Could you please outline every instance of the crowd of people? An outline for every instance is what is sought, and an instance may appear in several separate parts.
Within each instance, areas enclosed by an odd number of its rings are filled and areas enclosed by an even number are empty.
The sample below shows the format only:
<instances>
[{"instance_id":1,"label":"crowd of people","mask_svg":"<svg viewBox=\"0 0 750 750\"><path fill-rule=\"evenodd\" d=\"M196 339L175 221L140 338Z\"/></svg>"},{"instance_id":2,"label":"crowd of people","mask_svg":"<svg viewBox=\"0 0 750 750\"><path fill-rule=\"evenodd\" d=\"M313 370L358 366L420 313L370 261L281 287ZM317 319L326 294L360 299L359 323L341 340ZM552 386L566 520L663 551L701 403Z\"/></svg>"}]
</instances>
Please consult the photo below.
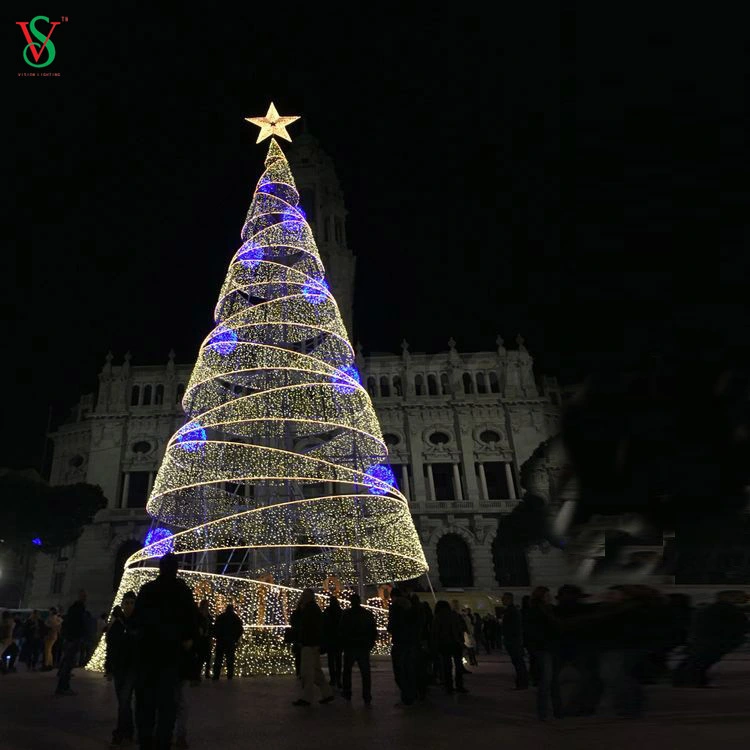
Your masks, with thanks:
<instances>
[{"instance_id":1,"label":"crowd of people","mask_svg":"<svg viewBox=\"0 0 750 750\"><path fill-rule=\"evenodd\" d=\"M536 587L518 606L512 593L504 593L498 612L481 614L444 599L432 604L403 588L392 589L387 622L393 674L403 709L425 700L430 690L468 694L465 677L477 668L483 652L504 651L513 666L514 690L534 689L537 714L541 720L594 714L606 701L620 717L639 717L645 709L644 685L666 680L676 687L707 687L710 667L744 643L749 626L744 612L732 602L729 592L719 593L714 603L695 609L685 594L663 595L647 585L612 585L594 604L579 586L564 585L553 595L547 587ZM186 748L189 711L186 687L207 679L234 678L235 652L243 634L243 623L230 603L214 622L207 600L196 606L192 591L179 576L174 554L161 557L159 576L136 593L127 591L109 618L90 616L83 590L63 617L52 607L45 615L35 610L23 621L4 611L0 628L0 669L10 675L23 662L29 670L58 670L56 696L76 695L70 685L73 669L89 660L99 632L106 640L105 674L113 685L119 708L111 742L116 747L137 738L142 750L170 747L174 735L176 748ZM333 702L337 696L352 701L354 666L359 670L363 705L370 706L373 699L371 657L379 636L374 616L355 593L344 605L333 595L322 610L312 589L304 589L283 638L293 652L301 693L292 703L301 708ZM327 679L320 657L327 657Z\"/></svg>"}]
</instances>

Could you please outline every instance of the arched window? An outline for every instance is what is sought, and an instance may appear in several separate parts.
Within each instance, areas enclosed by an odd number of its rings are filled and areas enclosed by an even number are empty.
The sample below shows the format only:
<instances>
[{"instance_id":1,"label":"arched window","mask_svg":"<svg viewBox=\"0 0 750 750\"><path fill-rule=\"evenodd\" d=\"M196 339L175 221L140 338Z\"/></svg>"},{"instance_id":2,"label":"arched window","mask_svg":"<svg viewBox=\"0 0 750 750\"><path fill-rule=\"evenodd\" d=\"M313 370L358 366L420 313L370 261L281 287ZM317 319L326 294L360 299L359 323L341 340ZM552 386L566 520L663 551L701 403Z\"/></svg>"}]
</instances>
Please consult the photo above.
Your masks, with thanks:
<instances>
[{"instance_id":1,"label":"arched window","mask_svg":"<svg viewBox=\"0 0 750 750\"><path fill-rule=\"evenodd\" d=\"M143 405L150 405L152 397L152 386L147 384L144 388L143 401Z\"/></svg>"},{"instance_id":2,"label":"arched window","mask_svg":"<svg viewBox=\"0 0 750 750\"><path fill-rule=\"evenodd\" d=\"M489 373L489 377L490 389L491 393L499 393L499 384L498 377L496 372L493 371Z\"/></svg>"},{"instance_id":3,"label":"arched window","mask_svg":"<svg viewBox=\"0 0 750 750\"><path fill-rule=\"evenodd\" d=\"M131 406L135 406L139 405L140 397L140 387L137 385L133 385L131 392Z\"/></svg>"},{"instance_id":4,"label":"arched window","mask_svg":"<svg viewBox=\"0 0 750 750\"><path fill-rule=\"evenodd\" d=\"M164 385L160 384L156 386L155 393L154 404L159 405L163 404L164 398Z\"/></svg>"},{"instance_id":5,"label":"arched window","mask_svg":"<svg viewBox=\"0 0 750 750\"><path fill-rule=\"evenodd\" d=\"M184 383L180 383L177 387L176 394L176 403L182 402L181 401L185 392L185 385Z\"/></svg>"},{"instance_id":6,"label":"arched window","mask_svg":"<svg viewBox=\"0 0 750 750\"><path fill-rule=\"evenodd\" d=\"M373 397L377 395L376 379L371 376L367 378L367 390L371 397Z\"/></svg>"},{"instance_id":7,"label":"arched window","mask_svg":"<svg viewBox=\"0 0 750 750\"><path fill-rule=\"evenodd\" d=\"M450 395L450 384L449 379L447 373L441 373L440 377L441 389L442 395Z\"/></svg>"},{"instance_id":8,"label":"arched window","mask_svg":"<svg viewBox=\"0 0 750 750\"><path fill-rule=\"evenodd\" d=\"M444 587L455 587L464 588L473 586L473 577L470 550L467 544L462 537L454 533L449 533L440 538L437 545L438 568L440 584Z\"/></svg>"},{"instance_id":9,"label":"arched window","mask_svg":"<svg viewBox=\"0 0 750 750\"><path fill-rule=\"evenodd\" d=\"M142 544L136 540L128 540L120 545L117 551L115 558L113 576L113 591L117 591L124 571L124 565L128 558L142 548Z\"/></svg>"},{"instance_id":10,"label":"arched window","mask_svg":"<svg viewBox=\"0 0 750 750\"><path fill-rule=\"evenodd\" d=\"M429 374L427 379L428 383L428 392L430 396L438 395L437 384L437 377L433 374Z\"/></svg>"},{"instance_id":11,"label":"arched window","mask_svg":"<svg viewBox=\"0 0 750 750\"><path fill-rule=\"evenodd\" d=\"M403 390L400 376L397 375L393 377L393 385L394 395L399 397L403 396Z\"/></svg>"},{"instance_id":12,"label":"arched window","mask_svg":"<svg viewBox=\"0 0 750 750\"><path fill-rule=\"evenodd\" d=\"M474 386L472 377L470 373L463 373L463 385L465 394L470 394L474 393Z\"/></svg>"},{"instance_id":13,"label":"arched window","mask_svg":"<svg viewBox=\"0 0 750 750\"><path fill-rule=\"evenodd\" d=\"M415 376L415 394L418 396L424 395L424 382L423 377L420 373Z\"/></svg>"},{"instance_id":14,"label":"arched window","mask_svg":"<svg viewBox=\"0 0 750 750\"><path fill-rule=\"evenodd\" d=\"M390 397L390 385L389 380L387 376L381 376L380 381L380 388L381 396L386 397Z\"/></svg>"},{"instance_id":15,"label":"arched window","mask_svg":"<svg viewBox=\"0 0 750 750\"><path fill-rule=\"evenodd\" d=\"M477 393L482 394L487 393L486 381L484 373L480 372L476 374Z\"/></svg>"}]
</instances>

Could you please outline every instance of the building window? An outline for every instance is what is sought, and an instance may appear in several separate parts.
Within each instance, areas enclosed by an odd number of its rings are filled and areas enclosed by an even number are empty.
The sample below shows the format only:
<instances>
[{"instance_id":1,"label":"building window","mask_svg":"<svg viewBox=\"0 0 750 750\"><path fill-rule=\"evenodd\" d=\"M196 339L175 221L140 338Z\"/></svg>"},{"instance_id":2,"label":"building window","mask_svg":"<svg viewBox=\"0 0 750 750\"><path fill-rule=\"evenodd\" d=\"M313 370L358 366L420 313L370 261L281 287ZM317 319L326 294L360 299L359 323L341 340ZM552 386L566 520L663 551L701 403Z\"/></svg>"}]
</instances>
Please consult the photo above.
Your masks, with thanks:
<instances>
[{"instance_id":1,"label":"building window","mask_svg":"<svg viewBox=\"0 0 750 750\"><path fill-rule=\"evenodd\" d=\"M135 406L139 405L140 397L140 387L137 385L133 385L131 392L131 406Z\"/></svg>"},{"instance_id":2,"label":"building window","mask_svg":"<svg viewBox=\"0 0 750 750\"><path fill-rule=\"evenodd\" d=\"M493 430L485 430L480 433L479 437L481 442L489 444L496 443L500 442L501 437L499 433Z\"/></svg>"},{"instance_id":3,"label":"building window","mask_svg":"<svg viewBox=\"0 0 750 750\"><path fill-rule=\"evenodd\" d=\"M409 498L411 498L411 486L413 485L413 481L411 477L411 466L408 464L391 464L392 469L396 478L397 487Z\"/></svg>"},{"instance_id":4,"label":"building window","mask_svg":"<svg viewBox=\"0 0 750 750\"><path fill-rule=\"evenodd\" d=\"M424 382L423 377L420 373L415 376L415 394L418 396L424 395Z\"/></svg>"},{"instance_id":5,"label":"building window","mask_svg":"<svg viewBox=\"0 0 750 750\"><path fill-rule=\"evenodd\" d=\"M175 403L181 402L185 392L185 383L180 383L177 387L176 394L176 398Z\"/></svg>"},{"instance_id":6,"label":"building window","mask_svg":"<svg viewBox=\"0 0 750 750\"><path fill-rule=\"evenodd\" d=\"M467 394L474 394L474 388L473 381L472 377L470 373L463 373L463 382L464 392Z\"/></svg>"},{"instance_id":7,"label":"building window","mask_svg":"<svg viewBox=\"0 0 750 750\"><path fill-rule=\"evenodd\" d=\"M489 377L490 389L491 393L499 393L499 382L497 374L495 371L489 373Z\"/></svg>"},{"instance_id":8,"label":"building window","mask_svg":"<svg viewBox=\"0 0 750 750\"><path fill-rule=\"evenodd\" d=\"M438 571L441 586L448 588L464 588L473 586L473 576L470 551L468 545L462 537L454 533L449 533L440 538L437 545Z\"/></svg>"},{"instance_id":9,"label":"building window","mask_svg":"<svg viewBox=\"0 0 750 750\"><path fill-rule=\"evenodd\" d=\"M450 502L456 500L454 480L453 464L447 463L438 463L434 464L430 464L432 471L433 480L435 491L435 499L439 502Z\"/></svg>"},{"instance_id":10,"label":"building window","mask_svg":"<svg viewBox=\"0 0 750 750\"><path fill-rule=\"evenodd\" d=\"M437 431L430 434L429 438L429 442L435 445L439 445L446 444L450 441L450 437L446 432Z\"/></svg>"},{"instance_id":11,"label":"building window","mask_svg":"<svg viewBox=\"0 0 750 750\"><path fill-rule=\"evenodd\" d=\"M482 394L487 393L486 382L484 373L480 372L476 374L477 389L477 393Z\"/></svg>"},{"instance_id":12,"label":"building window","mask_svg":"<svg viewBox=\"0 0 750 750\"><path fill-rule=\"evenodd\" d=\"M151 405L152 393L152 385L146 385L144 389L143 398L143 405Z\"/></svg>"},{"instance_id":13,"label":"building window","mask_svg":"<svg viewBox=\"0 0 750 750\"><path fill-rule=\"evenodd\" d=\"M392 447L398 445L401 441L399 436L393 433L386 433L382 436L384 441L388 447Z\"/></svg>"},{"instance_id":14,"label":"building window","mask_svg":"<svg viewBox=\"0 0 750 750\"><path fill-rule=\"evenodd\" d=\"M442 395L450 395L450 386L449 379L447 373L441 373L440 377L441 389Z\"/></svg>"},{"instance_id":15,"label":"building window","mask_svg":"<svg viewBox=\"0 0 750 750\"><path fill-rule=\"evenodd\" d=\"M433 374L429 374L427 379L428 385L428 392L430 396L434 396L438 395L437 384L437 377Z\"/></svg>"},{"instance_id":16,"label":"building window","mask_svg":"<svg viewBox=\"0 0 750 750\"><path fill-rule=\"evenodd\" d=\"M483 465L488 494L488 499L506 499L510 497L510 493L507 482L506 466L506 462L484 462Z\"/></svg>"},{"instance_id":17,"label":"building window","mask_svg":"<svg viewBox=\"0 0 750 750\"><path fill-rule=\"evenodd\" d=\"M151 444L147 441L138 441L132 445L132 451L135 453L144 454L148 453L151 449Z\"/></svg>"},{"instance_id":18,"label":"building window","mask_svg":"<svg viewBox=\"0 0 750 750\"><path fill-rule=\"evenodd\" d=\"M164 385L160 384L156 386L154 401L154 404L159 405L163 404L164 398Z\"/></svg>"},{"instance_id":19,"label":"building window","mask_svg":"<svg viewBox=\"0 0 750 750\"><path fill-rule=\"evenodd\" d=\"M127 490L124 506L128 508L142 508L146 505L149 484L150 472L145 471L128 472L128 480L126 484Z\"/></svg>"},{"instance_id":20,"label":"building window","mask_svg":"<svg viewBox=\"0 0 750 750\"><path fill-rule=\"evenodd\" d=\"M65 571L55 571L52 578L51 589L51 594L61 594L63 590L65 575Z\"/></svg>"},{"instance_id":21,"label":"building window","mask_svg":"<svg viewBox=\"0 0 750 750\"><path fill-rule=\"evenodd\" d=\"M329 243L330 239L330 231L331 221L329 216L324 219L324 241Z\"/></svg>"},{"instance_id":22,"label":"building window","mask_svg":"<svg viewBox=\"0 0 750 750\"><path fill-rule=\"evenodd\" d=\"M386 397L390 397L390 388L389 379L385 376L381 376L380 381L380 390L381 396Z\"/></svg>"},{"instance_id":23,"label":"building window","mask_svg":"<svg viewBox=\"0 0 750 750\"><path fill-rule=\"evenodd\" d=\"M399 397L403 396L403 390L400 376L397 375L393 377L393 385L394 395Z\"/></svg>"},{"instance_id":24,"label":"building window","mask_svg":"<svg viewBox=\"0 0 750 750\"><path fill-rule=\"evenodd\" d=\"M367 380L367 390L371 397L377 396L377 391L376 380L374 377L370 376Z\"/></svg>"}]
</instances>

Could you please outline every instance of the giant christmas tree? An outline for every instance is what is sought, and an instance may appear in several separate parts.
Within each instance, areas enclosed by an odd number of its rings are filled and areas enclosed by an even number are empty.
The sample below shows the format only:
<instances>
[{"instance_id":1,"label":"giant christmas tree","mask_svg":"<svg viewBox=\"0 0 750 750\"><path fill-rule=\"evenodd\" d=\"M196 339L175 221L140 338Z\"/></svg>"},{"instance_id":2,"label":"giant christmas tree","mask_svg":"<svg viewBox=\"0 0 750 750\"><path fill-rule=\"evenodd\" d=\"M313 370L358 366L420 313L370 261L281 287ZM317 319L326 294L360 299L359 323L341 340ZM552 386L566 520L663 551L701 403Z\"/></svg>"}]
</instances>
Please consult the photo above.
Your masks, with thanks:
<instances>
[{"instance_id":1,"label":"giant christmas tree","mask_svg":"<svg viewBox=\"0 0 750 750\"><path fill-rule=\"evenodd\" d=\"M159 556L173 551L197 600L207 597L215 614L232 601L246 626L237 659L239 674L279 672L291 669L291 653L283 644L283 631L301 589L310 586L322 592L330 584L363 592L366 587L420 576L428 568L404 497L397 487L373 407L354 365L354 355L337 305L327 285L324 269L288 163L276 140L271 137L263 175L259 179L241 236L243 242L232 259L215 310L216 325L203 342L182 403L188 420L170 439L146 509L154 520L144 547L127 561L117 597L156 576ZM257 141L274 135L290 140L285 126L297 118L279 117L272 104L265 118L247 118L262 128Z\"/></svg>"}]
</instances>

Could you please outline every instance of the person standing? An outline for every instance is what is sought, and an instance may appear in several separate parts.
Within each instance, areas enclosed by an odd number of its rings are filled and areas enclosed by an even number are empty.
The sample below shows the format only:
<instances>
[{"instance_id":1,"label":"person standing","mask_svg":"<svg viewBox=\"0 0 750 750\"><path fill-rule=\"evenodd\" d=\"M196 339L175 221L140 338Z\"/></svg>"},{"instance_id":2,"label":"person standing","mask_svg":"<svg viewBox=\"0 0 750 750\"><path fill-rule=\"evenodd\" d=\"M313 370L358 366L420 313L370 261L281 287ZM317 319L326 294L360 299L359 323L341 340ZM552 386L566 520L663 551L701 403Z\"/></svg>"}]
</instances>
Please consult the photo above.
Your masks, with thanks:
<instances>
[{"instance_id":1,"label":"person standing","mask_svg":"<svg viewBox=\"0 0 750 750\"><path fill-rule=\"evenodd\" d=\"M237 645L244 632L242 621L235 612L232 604L227 604L224 613L218 616L214 628L214 632L216 640L216 646L213 669L213 681L219 680L224 659L226 656L227 672L227 679L232 680L234 676L235 654Z\"/></svg>"},{"instance_id":2,"label":"person standing","mask_svg":"<svg viewBox=\"0 0 750 750\"><path fill-rule=\"evenodd\" d=\"M58 674L58 682L54 695L61 696L76 695L70 687L70 682L72 671L78 664L83 643L86 636L87 615L86 604L86 590L79 590L78 599L70 606L63 622L61 632L63 640L63 647Z\"/></svg>"},{"instance_id":3,"label":"person standing","mask_svg":"<svg viewBox=\"0 0 750 750\"><path fill-rule=\"evenodd\" d=\"M48 615L45 621L45 625L46 631L44 639L44 650L43 667L42 671L51 671L54 667L54 654L53 650L60 635L62 624L62 618L59 616L55 607L50 607Z\"/></svg>"},{"instance_id":4,"label":"person standing","mask_svg":"<svg viewBox=\"0 0 750 750\"><path fill-rule=\"evenodd\" d=\"M462 657L464 644L464 623L459 613L452 609L448 602L440 599L436 604L431 629L431 639L433 648L439 656L441 661L444 689L447 694L455 692L464 693L469 692L464 688L463 679ZM453 674L455 668L455 689Z\"/></svg>"},{"instance_id":5,"label":"person standing","mask_svg":"<svg viewBox=\"0 0 750 750\"><path fill-rule=\"evenodd\" d=\"M9 611L2 612L2 620L0 624L0 673L4 674L16 672L15 664L19 651L18 646L14 639L13 634L15 623Z\"/></svg>"},{"instance_id":6,"label":"person standing","mask_svg":"<svg viewBox=\"0 0 750 750\"><path fill-rule=\"evenodd\" d=\"M25 657L28 670L35 671L42 647L42 633L43 623L40 618L37 610L33 610L31 614L24 624L23 628Z\"/></svg>"},{"instance_id":7,"label":"person standing","mask_svg":"<svg viewBox=\"0 0 750 750\"><path fill-rule=\"evenodd\" d=\"M524 641L530 656L530 669L534 670L531 683L537 687L537 714L540 720L548 719L550 701L555 718L563 718L559 679L560 663L558 651L558 630L551 604L549 588L539 585L532 592L526 614L526 623L524 633Z\"/></svg>"},{"instance_id":8,"label":"person standing","mask_svg":"<svg viewBox=\"0 0 750 750\"><path fill-rule=\"evenodd\" d=\"M200 603L199 607L198 624L198 637L196 645L196 652L199 662L198 680L203 672L208 680L211 673L211 642L213 627L213 621L210 611L208 600L204 599Z\"/></svg>"},{"instance_id":9,"label":"person standing","mask_svg":"<svg viewBox=\"0 0 750 750\"><path fill-rule=\"evenodd\" d=\"M191 649L197 636L197 609L191 592L184 580L177 577L178 563L175 554L169 553L160 558L158 578L144 584L137 596L133 616L136 640L136 723L141 750L164 750L170 746L176 717L181 664L185 653Z\"/></svg>"},{"instance_id":10,"label":"person standing","mask_svg":"<svg viewBox=\"0 0 750 750\"><path fill-rule=\"evenodd\" d=\"M342 650L339 638L339 631L342 615L342 611L339 601L335 596L331 596L327 607L323 612L323 641L322 645L327 654L329 677L329 685L338 688L342 688Z\"/></svg>"},{"instance_id":11,"label":"person standing","mask_svg":"<svg viewBox=\"0 0 750 750\"><path fill-rule=\"evenodd\" d=\"M360 672L362 684L362 694L365 705L370 705L372 699L370 654L377 640L377 629L374 617L371 612L361 606L361 600L358 594L354 594L351 599L351 607L342 613L339 632L339 641L343 649L343 686L342 695L347 701L352 699L352 674L354 663L358 666Z\"/></svg>"},{"instance_id":12,"label":"person standing","mask_svg":"<svg viewBox=\"0 0 750 750\"><path fill-rule=\"evenodd\" d=\"M391 593L391 601L387 628L392 637L391 656L395 681L400 690L401 697L400 706L408 706L413 704L416 696L416 674L419 644L419 627L420 619L419 614L403 591L398 588L394 588Z\"/></svg>"},{"instance_id":13,"label":"person standing","mask_svg":"<svg viewBox=\"0 0 750 750\"><path fill-rule=\"evenodd\" d=\"M323 621L323 616L312 589L306 587L300 597L300 609L298 621L297 638L301 648L301 668L303 697L293 702L294 706L310 706L314 698L314 686L320 689L322 696L320 703L327 704L334 700L333 690L325 679L320 663L320 649L322 641Z\"/></svg>"},{"instance_id":14,"label":"person standing","mask_svg":"<svg viewBox=\"0 0 750 750\"><path fill-rule=\"evenodd\" d=\"M514 597L512 593L507 592L502 595L502 603L505 609L504 611L502 625L505 648L515 669L515 690L523 690L528 688L528 674L523 652L523 637L520 613L514 603Z\"/></svg>"},{"instance_id":15,"label":"person standing","mask_svg":"<svg viewBox=\"0 0 750 750\"><path fill-rule=\"evenodd\" d=\"M134 735L133 700L136 677L136 652L134 631L132 627L132 617L135 606L136 596L134 592L130 591L123 595L118 614L111 622L106 630L105 639L106 644L105 673L113 682L118 705L117 725L112 734L112 745L117 746L132 740Z\"/></svg>"}]
</instances>

